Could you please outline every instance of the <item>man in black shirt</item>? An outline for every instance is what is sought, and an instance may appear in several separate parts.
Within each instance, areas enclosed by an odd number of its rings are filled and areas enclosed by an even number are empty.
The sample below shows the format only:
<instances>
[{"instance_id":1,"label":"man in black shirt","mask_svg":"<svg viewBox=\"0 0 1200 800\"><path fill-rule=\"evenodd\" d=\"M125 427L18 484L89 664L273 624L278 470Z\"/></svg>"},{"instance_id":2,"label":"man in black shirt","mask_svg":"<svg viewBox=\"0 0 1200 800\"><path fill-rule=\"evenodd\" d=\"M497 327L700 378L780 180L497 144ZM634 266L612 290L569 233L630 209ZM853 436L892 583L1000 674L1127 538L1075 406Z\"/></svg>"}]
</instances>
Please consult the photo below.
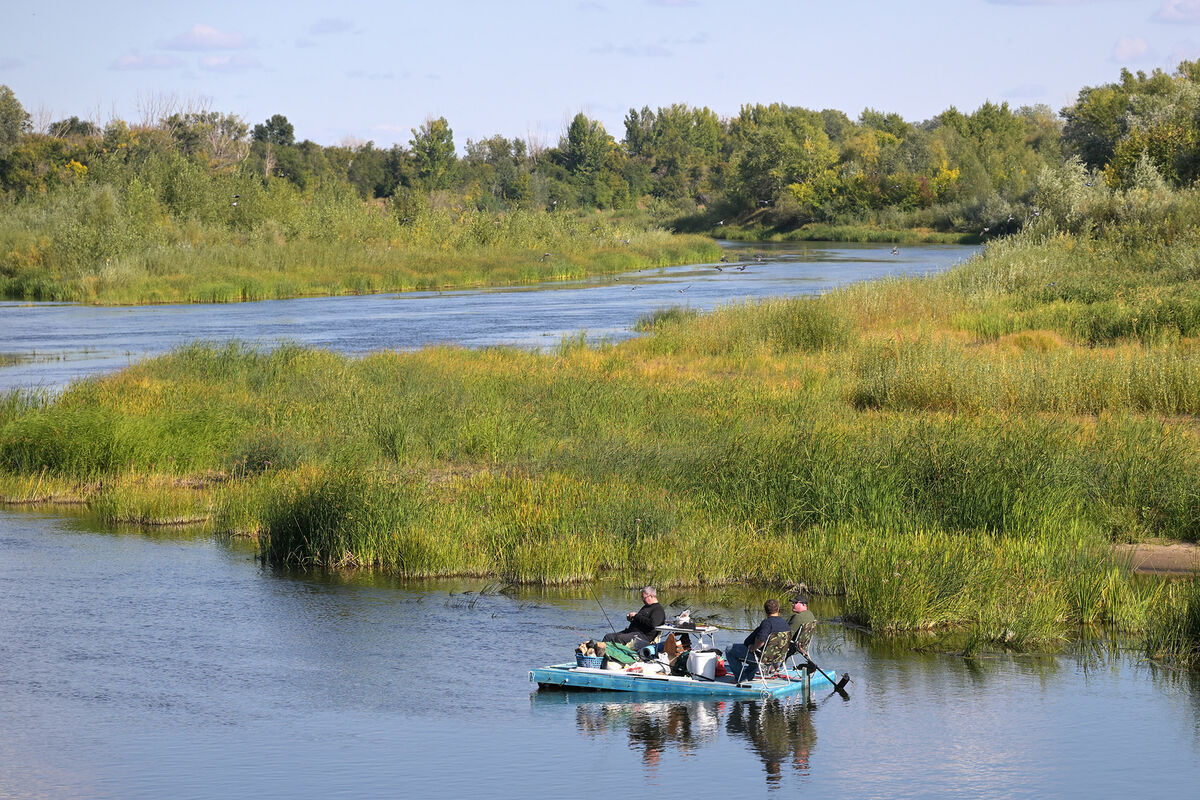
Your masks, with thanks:
<instances>
[{"instance_id":1,"label":"man in black shirt","mask_svg":"<svg viewBox=\"0 0 1200 800\"><path fill-rule=\"evenodd\" d=\"M627 614L628 626L623 631L606 634L602 639L606 642L616 642L627 645L636 650L654 640L658 635L656 628L665 623L665 612L662 605L658 603L655 589L649 585L640 590L643 606L638 611Z\"/></svg>"},{"instance_id":2,"label":"man in black shirt","mask_svg":"<svg viewBox=\"0 0 1200 800\"><path fill-rule=\"evenodd\" d=\"M751 634L742 643L731 645L726 652L726 657L729 673L737 680L747 681L753 679L756 669L755 663L745 663L750 660L750 653L760 651L771 634L789 631L788 623L779 616L780 606L778 600L770 599L764 603L764 610L767 616Z\"/></svg>"}]
</instances>

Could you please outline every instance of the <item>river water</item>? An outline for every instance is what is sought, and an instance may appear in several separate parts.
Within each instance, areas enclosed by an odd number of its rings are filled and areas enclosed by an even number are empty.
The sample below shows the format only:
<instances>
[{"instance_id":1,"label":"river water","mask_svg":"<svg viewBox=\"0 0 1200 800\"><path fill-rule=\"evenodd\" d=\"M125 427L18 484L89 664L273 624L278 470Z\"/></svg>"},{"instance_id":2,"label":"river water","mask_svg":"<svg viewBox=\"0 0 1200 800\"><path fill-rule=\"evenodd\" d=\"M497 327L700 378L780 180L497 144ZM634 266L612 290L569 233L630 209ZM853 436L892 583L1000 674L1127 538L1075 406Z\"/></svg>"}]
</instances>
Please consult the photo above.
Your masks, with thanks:
<instances>
[{"instance_id":1,"label":"river water","mask_svg":"<svg viewBox=\"0 0 1200 800\"><path fill-rule=\"evenodd\" d=\"M313 298L235 304L98 307L67 304L0 302L0 362L15 362L0 368L0 391L17 387L60 388L74 378L121 368L133 361L194 340L226 341L232 339L267 344L288 340L348 353L449 344L476 347L505 345L532 348L554 347L566 336L585 331L591 340L628 338L637 319L661 307L687 306L701 311L748 299L816 293L847 283L906 273L938 272L974 253L978 248L958 246L906 246L895 255L882 245L769 244L727 245L729 262L650 270L592 279L504 289Z\"/></svg>"},{"instance_id":2,"label":"river water","mask_svg":"<svg viewBox=\"0 0 1200 800\"><path fill-rule=\"evenodd\" d=\"M825 667L853 674L849 701L825 694L782 703L644 701L616 695L540 692L526 679L529 667L568 660L575 643L606 631L604 609L615 619L634 606L632 592L514 589L477 581L406 582L370 574L351 576L277 571L259 564L252 547L183 531L106 530L79 516L8 511L0 513L0 798L317 798L395 796L530 798L611 794L881 797L1193 796L1200 779L1200 678L1159 671L1119 648L1081 648L1057 657L998 656L971 661L872 639L835 624L822 625L813 655ZM769 257L734 275L701 265L544 290L363 297L237 305L109 309L10 305L1 309L0 351L28 358L2 371L5 386L58 386L194 338L304 341L350 352L442 341L539 347L579 330L620 339L638 315L681 299L699 309L748 297L800 292L895 272L940 269L965 251L951 248L903 248L903 267L887 248L757 249ZM762 593L743 589L709 593L663 593L734 628L754 624ZM837 606L817 604L821 618L836 619Z\"/></svg>"},{"instance_id":3,"label":"river water","mask_svg":"<svg viewBox=\"0 0 1200 800\"><path fill-rule=\"evenodd\" d=\"M9 512L0 518L0 798L98 798L560 797L631 791L653 794L721 794L834 797L1088 797L1193 796L1200 777L1200 682L1151 670L1128 655L988 658L973 662L876 643L835 625L822 625L813 655L822 666L852 673L849 702L819 692L807 703L640 701L617 695L540 692L526 679L529 667L569 660L573 644L605 631L604 615L586 589L507 591L482 582L407 583L375 576L342 577L277 572L258 564L251 548L184 533L105 532L72 518ZM665 591L663 601L679 600L736 628L755 621L745 605L761 600L754 592L707 596ZM600 591L598 599L611 617L633 608L633 592ZM817 605L823 619L837 610Z\"/></svg>"}]
</instances>

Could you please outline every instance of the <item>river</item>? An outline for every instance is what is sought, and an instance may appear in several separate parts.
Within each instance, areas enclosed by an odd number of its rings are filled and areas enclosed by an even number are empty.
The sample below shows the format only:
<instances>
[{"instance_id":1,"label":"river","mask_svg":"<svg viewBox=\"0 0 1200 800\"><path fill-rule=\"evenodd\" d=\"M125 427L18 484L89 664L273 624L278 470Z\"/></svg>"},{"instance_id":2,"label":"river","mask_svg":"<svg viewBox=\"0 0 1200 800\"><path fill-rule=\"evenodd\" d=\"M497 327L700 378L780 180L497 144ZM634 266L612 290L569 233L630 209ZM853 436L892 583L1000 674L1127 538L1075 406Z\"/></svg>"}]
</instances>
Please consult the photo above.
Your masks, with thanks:
<instances>
[{"instance_id":1,"label":"river","mask_svg":"<svg viewBox=\"0 0 1200 800\"><path fill-rule=\"evenodd\" d=\"M673 702L537 691L526 679L529 667L569 660L573 644L605 631L604 613L586 589L509 590L479 581L406 582L370 575L351 577L274 571L256 562L254 549L185 533L106 532L71 517L11 512L0 516L0 720L0 798L102 798L559 797L619 792L807 795L824 798L1122 796L1191 796L1200 778L1200 682L1146 668L1128 654L963 658L915 652L825 624L812 654L822 666L852 673L848 700L818 692L809 703ZM755 621L746 606L755 593L662 592L664 602L679 600L736 628ZM610 616L633 608L633 594L601 589L598 599ZM827 620L837 608L818 604L815 610Z\"/></svg>"},{"instance_id":2,"label":"river","mask_svg":"<svg viewBox=\"0 0 1200 800\"><path fill-rule=\"evenodd\" d=\"M102 307L71 304L0 302L0 365L0 390L38 386L54 390L79 377L119 369L136 360L194 340L223 341L235 339L268 345L287 340L349 353L416 348L427 345L552 347L583 330L592 341L628 339L635 321L656 309L678 305L704 311L729 303L767 297L817 293L848 283L894 275L939 272L976 252L978 248L959 246L911 246L894 255L882 245L772 244L727 244L729 262L649 270L599 278L500 289L312 298L233 304Z\"/></svg>"},{"instance_id":3,"label":"river","mask_svg":"<svg viewBox=\"0 0 1200 800\"><path fill-rule=\"evenodd\" d=\"M278 571L258 563L253 547L181 530L107 530L80 516L7 510L0 518L0 798L109 798L556 797L610 794L882 797L1190 796L1200 782L1200 678L1157 670L1110 643L1081 645L1060 656L990 656L971 661L877 640L836 624L822 625L812 655L825 667L852 674L848 700L824 693L783 703L643 701L615 695L538 692L526 677L530 667L567 660L575 643L606 631L604 610L615 618L634 607L633 594L612 588L520 589L479 581L406 582L372 574L347 575ZM619 340L638 315L683 300L697 309L769 294L791 294L888 274L941 269L967 251L950 248L902 248L903 264L884 247L743 249L768 255L734 276L704 264L554 288L287 301L239 305L104 309L69 306L4 306L0 350L23 358L0 372L5 385L58 387L194 338L302 341L351 352L443 341L539 347L579 330ZM763 593L744 588L706 593L664 591L663 597L737 628L752 625ZM828 599L814 606L821 618L837 620L838 606Z\"/></svg>"}]
</instances>

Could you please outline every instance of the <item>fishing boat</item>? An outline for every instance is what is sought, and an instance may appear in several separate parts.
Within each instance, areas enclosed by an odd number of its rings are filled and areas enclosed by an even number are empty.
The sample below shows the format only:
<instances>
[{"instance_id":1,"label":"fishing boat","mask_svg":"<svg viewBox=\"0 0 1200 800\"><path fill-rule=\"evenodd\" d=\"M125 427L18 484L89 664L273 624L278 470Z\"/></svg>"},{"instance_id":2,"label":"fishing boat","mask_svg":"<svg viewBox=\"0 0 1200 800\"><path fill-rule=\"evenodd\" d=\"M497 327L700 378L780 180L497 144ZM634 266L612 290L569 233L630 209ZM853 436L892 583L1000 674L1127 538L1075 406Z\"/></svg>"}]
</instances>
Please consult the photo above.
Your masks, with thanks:
<instances>
[{"instance_id":1,"label":"fishing boat","mask_svg":"<svg viewBox=\"0 0 1200 800\"><path fill-rule=\"evenodd\" d=\"M789 667L783 660L749 680L737 681L733 675L716 675L717 651L711 640L715 627L679 628L667 625L657 628L662 633L686 633L699 638L701 645L688 660L689 668L685 675L671 674L659 660L643 660L628 665L614 664L608 660L577 658L577 662L552 665L529 670L529 680L542 688L613 691L655 695L758 699L785 697L809 692L822 687L841 692L847 678L828 671Z\"/></svg>"}]
</instances>

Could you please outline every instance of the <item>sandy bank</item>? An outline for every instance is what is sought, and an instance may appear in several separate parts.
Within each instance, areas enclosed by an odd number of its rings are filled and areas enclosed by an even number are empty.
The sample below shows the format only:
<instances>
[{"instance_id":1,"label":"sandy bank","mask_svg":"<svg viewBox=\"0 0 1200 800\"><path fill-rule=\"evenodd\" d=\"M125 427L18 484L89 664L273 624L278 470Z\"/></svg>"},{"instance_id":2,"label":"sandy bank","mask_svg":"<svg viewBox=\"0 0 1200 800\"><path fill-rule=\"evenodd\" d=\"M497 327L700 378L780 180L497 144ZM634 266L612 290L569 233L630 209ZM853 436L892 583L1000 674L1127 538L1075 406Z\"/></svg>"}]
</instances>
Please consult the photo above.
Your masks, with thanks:
<instances>
[{"instance_id":1,"label":"sandy bank","mask_svg":"<svg viewBox=\"0 0 1200 800\"><path fill-rule=\"evenodd\" d=\"M1120 555L1128 557L1135 572L1142 574L1178 575L1200 573L1200 544L1186 543L1158 544L1140 543L1139 544L1117 545L1114 550Z\"/></svg>"}]
</instances>

